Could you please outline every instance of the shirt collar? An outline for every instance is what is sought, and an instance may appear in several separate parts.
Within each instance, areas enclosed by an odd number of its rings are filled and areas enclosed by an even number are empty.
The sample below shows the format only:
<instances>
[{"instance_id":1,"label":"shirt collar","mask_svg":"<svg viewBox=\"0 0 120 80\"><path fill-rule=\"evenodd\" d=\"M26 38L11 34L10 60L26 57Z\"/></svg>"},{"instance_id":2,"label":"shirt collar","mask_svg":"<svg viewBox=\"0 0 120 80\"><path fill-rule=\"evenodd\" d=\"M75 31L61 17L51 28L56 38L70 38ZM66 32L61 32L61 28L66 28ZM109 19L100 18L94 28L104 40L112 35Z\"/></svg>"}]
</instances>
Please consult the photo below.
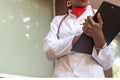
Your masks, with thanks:
<instances>
[{"instance_id":1,"label":"shirt collar","mask_svg":"<svg viewBox=\"0 0 120 80\"><path fill-rule=\"evenodd\" d=\"M91 11L91 5L88 5L83 13L87 11L88 12ZM72 10L71 13L69 15L77 19L78 17L76 17L74 14L72 14ZM81 15L82 15L82 14ZM79 17L80 17L80 16Z\"/></svg>"}]
</instances>

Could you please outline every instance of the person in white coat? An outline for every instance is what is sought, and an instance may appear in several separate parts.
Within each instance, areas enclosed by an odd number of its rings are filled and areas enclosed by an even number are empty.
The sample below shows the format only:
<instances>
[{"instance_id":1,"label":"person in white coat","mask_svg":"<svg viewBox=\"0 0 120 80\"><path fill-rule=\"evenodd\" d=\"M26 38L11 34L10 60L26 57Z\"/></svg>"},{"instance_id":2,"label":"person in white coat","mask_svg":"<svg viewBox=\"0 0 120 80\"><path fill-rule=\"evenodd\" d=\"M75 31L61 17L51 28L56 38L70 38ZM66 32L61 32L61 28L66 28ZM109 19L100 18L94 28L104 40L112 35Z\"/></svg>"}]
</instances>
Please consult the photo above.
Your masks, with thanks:
<instances>
[{"instance_id":1,"label":"person in white coat","mask_svg":"<svg viewBox=\"0 0 120 80\"><path fill-rule=\"evenodd\" d=\"M104 74L104 70L108 70L112 66L114 59L114 52L112 44L111 43L108 47L106 44L104 36L102 29L103 22L101 17L99 12L97 16L98 21L97 23L93 20L92 15L93 17L96 11L96 10L92 8L90 4L89 5L90 0L71 0L72 6L73 7L70 13L68 14L54 17L53 21L52 21L50 26L50 30L47 36L45 37L44 42L44 50L48 59L51 60L55 60L55 67L53 75L55 77L96 77L105 77ZM72 51L71 50L73 46L74 46L76 42L80 37L82 33L84 33L89 36L92 37L93 40L95 45L92 52L92 55L84 53L80 53Z\"/></svg>"}]
</instances>

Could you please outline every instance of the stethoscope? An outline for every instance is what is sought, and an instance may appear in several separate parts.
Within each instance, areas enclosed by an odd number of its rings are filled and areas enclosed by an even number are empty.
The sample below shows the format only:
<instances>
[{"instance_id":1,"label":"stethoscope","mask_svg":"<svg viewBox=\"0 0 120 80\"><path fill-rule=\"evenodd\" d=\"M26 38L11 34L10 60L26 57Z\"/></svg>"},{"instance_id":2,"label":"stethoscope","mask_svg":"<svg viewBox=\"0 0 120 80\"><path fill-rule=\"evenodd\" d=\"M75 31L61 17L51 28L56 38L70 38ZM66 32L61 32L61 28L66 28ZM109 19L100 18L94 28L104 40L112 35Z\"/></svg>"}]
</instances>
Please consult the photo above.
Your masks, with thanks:
<instances>
[{"instance_id":1,"label":"stethoscope","mask_svg":"<svg viewBox=\"0 0 120 80\"><path fill-rule=\"evenodd\" d=\"M59 24L58 27L57 34L56 35L59 40L59 35L61 26L63 22L69 14L68 12L62 19ZM95 16L95 12L92 6L91 8L93 13Z\"/></svg>"}]
</instances>

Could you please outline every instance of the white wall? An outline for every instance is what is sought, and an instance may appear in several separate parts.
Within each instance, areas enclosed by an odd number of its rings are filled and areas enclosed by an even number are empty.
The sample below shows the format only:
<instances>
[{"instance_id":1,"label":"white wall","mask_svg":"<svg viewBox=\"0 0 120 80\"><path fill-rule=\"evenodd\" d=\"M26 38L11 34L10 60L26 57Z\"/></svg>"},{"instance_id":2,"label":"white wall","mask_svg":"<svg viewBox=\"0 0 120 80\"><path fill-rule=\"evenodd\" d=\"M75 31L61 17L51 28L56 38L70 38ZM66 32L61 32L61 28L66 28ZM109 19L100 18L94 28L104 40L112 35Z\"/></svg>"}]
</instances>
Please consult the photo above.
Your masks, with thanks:
<instances>
[{"instance_id":1,"label":"white wall","mask_svg":"<svg viewBox=\"0 0 120 80\"><path fill-rule=\"evenodd\" d=\"M48 61L43 50L43 40L47 33L49 29L49 25L52 18L52 0L0 0L0 73L7 73L21 75L36 77L48 77L52 76L53 67L53 63L52 61Z\"/></svg>"}]
</instances>

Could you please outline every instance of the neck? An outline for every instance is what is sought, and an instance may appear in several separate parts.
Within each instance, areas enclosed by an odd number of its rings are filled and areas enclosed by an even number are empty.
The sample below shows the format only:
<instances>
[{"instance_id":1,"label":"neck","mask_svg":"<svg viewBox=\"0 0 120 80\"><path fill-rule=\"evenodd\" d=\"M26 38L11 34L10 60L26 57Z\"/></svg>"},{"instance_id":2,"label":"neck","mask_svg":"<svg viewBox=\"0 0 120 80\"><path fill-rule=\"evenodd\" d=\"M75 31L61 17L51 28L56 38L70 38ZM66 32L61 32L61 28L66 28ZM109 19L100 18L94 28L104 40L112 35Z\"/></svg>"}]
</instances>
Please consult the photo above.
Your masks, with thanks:
<instances>
[{"instance_id":1,"label":"neck","mask_svg":"<svg viewBox=\"0 0 120 80\"><path fill-rule=\"evenodd\" d=\"M90 4L84 6L80 5L82 6L77 6L73 5L73 8L81 8L86 7Z\"/></svg>"}]
</instances>

